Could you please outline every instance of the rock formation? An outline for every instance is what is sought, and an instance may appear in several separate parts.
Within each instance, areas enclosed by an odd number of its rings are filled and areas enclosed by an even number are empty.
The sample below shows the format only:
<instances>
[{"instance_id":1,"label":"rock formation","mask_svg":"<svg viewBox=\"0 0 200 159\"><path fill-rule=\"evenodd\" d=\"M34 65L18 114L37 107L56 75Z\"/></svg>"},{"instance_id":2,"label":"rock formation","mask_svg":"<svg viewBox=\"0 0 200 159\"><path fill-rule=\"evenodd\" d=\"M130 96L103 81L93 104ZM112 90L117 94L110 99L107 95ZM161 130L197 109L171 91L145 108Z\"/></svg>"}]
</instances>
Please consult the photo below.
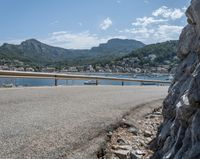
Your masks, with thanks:
<instances>
[{"instance_id":1,"label":"rock formation","mask_svg":"<svg viewBox=\"0 0 200 159\"><path fill-rule=\"evenodd\" d=\"M183 30L180 36L179 46L178 47L177 54L181 61L178 67L173 81L169 89L168 95L163 103L163 114L164 120L163 124L159 127L159 132L156 139L156 144L154 145L155 153L152 159L200 159L200 62L199 58L200 54L200 0L192 0L190 5L186 12L186 15L188 19L188 24Z\"/></svg>"}]
</instances>

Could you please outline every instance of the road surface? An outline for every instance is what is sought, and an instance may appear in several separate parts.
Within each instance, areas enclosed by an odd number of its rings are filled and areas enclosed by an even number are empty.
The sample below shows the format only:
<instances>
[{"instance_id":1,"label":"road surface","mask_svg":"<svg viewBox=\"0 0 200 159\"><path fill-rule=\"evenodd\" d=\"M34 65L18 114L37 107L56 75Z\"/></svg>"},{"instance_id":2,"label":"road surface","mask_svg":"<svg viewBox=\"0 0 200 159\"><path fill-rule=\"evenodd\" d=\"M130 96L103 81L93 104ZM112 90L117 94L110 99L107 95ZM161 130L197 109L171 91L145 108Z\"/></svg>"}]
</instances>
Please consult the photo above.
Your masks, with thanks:
<instances>
[{"instance_id":1,"label":"road surface","mask_svg":"<svg viewBox=\"0 0 200 159\"><path fill-rule=\"evenodd\" d=\"M128 86L124 87L120 86L70 86L68 87L19 88L5 89L0 89L0 158L3 159L41 159L48 158L52 159L59 158L65 153L66 154L83 145L97 136L111 124L112 124L118 119L122 117L122 115L138 105L144 103L157 99L166 97L167 91L167 87L153 86Z\"/></svg>"}]
</instances>

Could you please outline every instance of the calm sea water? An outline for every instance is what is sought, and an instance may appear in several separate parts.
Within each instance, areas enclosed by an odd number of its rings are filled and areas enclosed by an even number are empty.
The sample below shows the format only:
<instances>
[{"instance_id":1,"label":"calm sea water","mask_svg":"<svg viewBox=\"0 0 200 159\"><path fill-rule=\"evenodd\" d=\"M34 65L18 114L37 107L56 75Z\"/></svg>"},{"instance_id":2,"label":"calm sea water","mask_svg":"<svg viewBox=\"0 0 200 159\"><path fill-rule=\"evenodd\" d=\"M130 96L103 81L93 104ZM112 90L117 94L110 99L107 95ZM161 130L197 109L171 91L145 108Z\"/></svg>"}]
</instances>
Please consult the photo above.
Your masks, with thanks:
<instances>
[{"instance_id":1,"label":"calm sea water","mask_svg":"<svg viewBox=\"0 0 200 159\"><path fill-rule=\"evenodd\" d=\"M52 79L37 79L19 78L0 78L0 87L4 86L5 85L13 84L15 86L54 86L54 82L56 82ZM130 74L95 74L97 77L97 75L102 76L113 77L126 78L145 79L165 80L167 80L169 79L169 75L150 76L144 75L137 75L136 77ZM84 85L84 82L86 82L86 80L58 80L58 85ZM99 85L122 85L122 82L105 80L100 80L98 81ZM124 85L141 85L141 83L139 82L124 82ZM92 75L91 73L90 75Z\"/></svg>"}]
</instances>

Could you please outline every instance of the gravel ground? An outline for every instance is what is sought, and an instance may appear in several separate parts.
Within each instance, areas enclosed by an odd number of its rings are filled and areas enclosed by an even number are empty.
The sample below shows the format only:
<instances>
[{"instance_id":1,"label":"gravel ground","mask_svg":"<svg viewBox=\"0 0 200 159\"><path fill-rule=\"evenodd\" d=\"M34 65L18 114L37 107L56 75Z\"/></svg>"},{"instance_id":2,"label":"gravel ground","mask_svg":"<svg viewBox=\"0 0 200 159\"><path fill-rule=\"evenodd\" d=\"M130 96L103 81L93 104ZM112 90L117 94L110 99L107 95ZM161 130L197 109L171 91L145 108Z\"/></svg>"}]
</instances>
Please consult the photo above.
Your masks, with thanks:
<instances>
[{"instance_id":1,"label":"gravel ground","mask_svg":"<svg viewBox=\"0 0 200 159\"><path fill-rule=\"evenodd\" d=\"M80 150L87 154L87 151L94 151L96 148L95 144L98 145L101 141L100 134L106 132L109 126L122 118L123 114L140 104L148 102L165 97L167 93L167 87L151 86L128 86L124 87L120 86L74 86L70 87L54 87L32 88L22 88L0 89L0 155L1 159L33 159L78 158L76 159L87 158L82 155L78 157L74 153ZM87 146L88 142L91 145Z\"/></svg>"},{"instance_id":2,"label":"gravel ground","mask_svg":"<svg viewBox=\"0 0 200 159\"><path fill-rule=\"evenodd\" d=\"M152 149L154 144L154 140L156 136L158 129L159 126L163 120L162 114L161 111L162 111L161 107L159 107L161 103L161 101L157 101L159 102L152 103L147 105L155 104L152 108L151 112L147 113L147 109L146 111L144 106L142 109L140 107L139 110L137 117L135 115L136 109L133 113L134 115L130 115L122 119L122 124L114 130L112 132L108 132L107 135L108 136L107 143L102 147L101 148L98 153L98 158L101 159L148 159L153 155L153 151ZM143 110L148 114L142 115L145 113L141 113L139 112ZM128 120L134 120L134 125L133 122ZM127 123L131 123L132 124L127 124Z\"/></svg>"}]
</instances>

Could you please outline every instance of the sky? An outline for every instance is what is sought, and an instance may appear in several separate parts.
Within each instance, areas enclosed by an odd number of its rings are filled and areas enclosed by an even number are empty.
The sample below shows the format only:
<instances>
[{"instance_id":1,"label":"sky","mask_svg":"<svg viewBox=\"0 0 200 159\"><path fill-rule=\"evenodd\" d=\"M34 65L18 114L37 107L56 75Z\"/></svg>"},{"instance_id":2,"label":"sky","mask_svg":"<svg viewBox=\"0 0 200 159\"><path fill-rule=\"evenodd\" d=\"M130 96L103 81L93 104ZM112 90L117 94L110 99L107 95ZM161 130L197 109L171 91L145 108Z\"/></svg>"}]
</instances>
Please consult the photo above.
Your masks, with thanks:
<instances>
[{"instance_id":1,"label":"sky","mask_svg":"<svg viewBox=\"0 0 200 159\"><path fill-rule=\"evenodd\" d=\"M4 43L18 44L25 40L33 38L50 45L71 49L88 49L94 46L98 46L100 43L104 43L108 40L113 38L132 39L138 40L148 44L178 39L182 29L187 24L185 15L185 11L191 2L188 0L0 0L0 17L1 21L0 26L0 46Z\"/></svg>"}]
</instances>

